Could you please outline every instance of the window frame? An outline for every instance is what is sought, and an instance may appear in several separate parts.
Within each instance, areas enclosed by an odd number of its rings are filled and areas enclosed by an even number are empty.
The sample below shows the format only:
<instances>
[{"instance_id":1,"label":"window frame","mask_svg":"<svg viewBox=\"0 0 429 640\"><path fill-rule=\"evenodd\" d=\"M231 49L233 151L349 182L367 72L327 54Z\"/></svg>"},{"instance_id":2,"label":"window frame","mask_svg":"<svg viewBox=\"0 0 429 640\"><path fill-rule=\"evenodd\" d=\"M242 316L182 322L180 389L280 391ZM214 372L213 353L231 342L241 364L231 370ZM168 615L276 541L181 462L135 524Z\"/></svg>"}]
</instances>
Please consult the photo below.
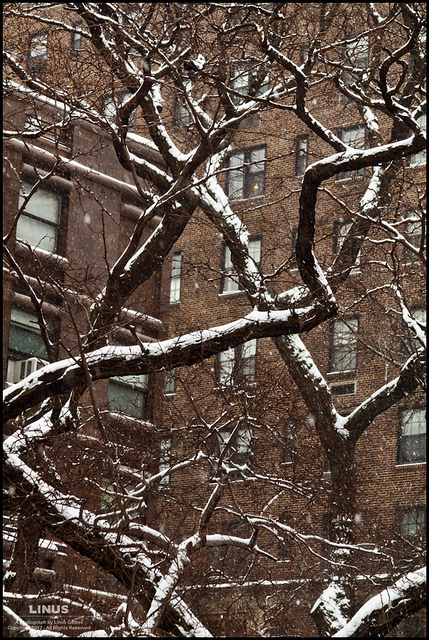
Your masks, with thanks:
<instances>
[{"instance_id":1,"label":"window frame","mask_svg":"<svg viewBox=\"0 0 429 640\"><path fill-rule=\"evenodd\" d=\"M256 383L257 355L258 343L256 337L244 343L228 349L217 354L216 377L219 386L226 388L248 385ZM225 363L231 363L230 373L225 376L222 374L225 368ZM249 355L243 355L246 349L246 345L251 345L252 351L254 347L254 352ZM251 361L251 373L244 373L243 369L249 365ZM222 360L226 356L225 361Z\"/></svg>"},{"instance_id":2,"label":"window frame","mask_svg":"<svg viewBox=\"0 0 429 640\"><path fill-rule=\"evenodd\" d=\"M133 94L127 89L122 89L111 93L107 93L103 95L102 102L102 111L104 116L109 123L119 127L122 126L119 121L118 114L119 107L122 107L127 98ZM136 108L131 113L128 120L127 131L131 132L134 131L136 123ZM115 105L115 113L109 116L106 112L106 107L109 105Z\"/></svg>"},{"instance_id":3,"label":"window frame","mask_svg":"<svg viewBox=\"0 0 429 640\"><path fill-rule=\"evenodd\" d=\"M328 369L329 373L339 373L356 372L358 367L358 343L359 321L359 317L355 315L343 319L337 318L330 323L330 339L329 360ZM355 366L351 368L350 367L344 368L334 368L334 363L337 359L335 355L335 326L339 323L348 327L348 323L353 321L356 321L356 329L350 329L353 340L353 345L355 346L354 359ZM351 341L342 340L344 344L350 346ZM345 358L344 354L341 358Z\"/></svg>"},{"instance_id":4,"label":"window frame","mask_svg":"<svg viewBox=\"0 0 429 640\"><path fill-rule=\"evenodd\" d=\"M70 50L72 58L78 58L82 51L82 40L83 42L82 36L78 31L74 31L71 33L70 44ZM81 27L84 21L80 20L72 24L73 27ZM76 42L79 42L78 46L76 46Z\"/></svg>"},{"instance_id":5,"label":"window frame","mask_svg":"<svg viewBox=\"0 0 429 640\"><path fill-rule=\"evenodd\" d=\"M341 218L335 221L334 222L333 249L333 253L336 257L340 252L350 228L353 224L353 220L345 220ZM360 265L361 265L362 254L362 250L360 249L355 261L355 265L350 269L350 275L361 273Z\"/></svg>"},{"instance_id":6,"label":"window frame","mask_svg":"<svg viewBox=\"0 0 429 640\"><path fill-rule=\"evenodd\" d=\"M427 154L427 150L423 149L422 151L418 152L407 157L406 163L408 167L412 167L425 166L427 163L426 158ZM422 114L417 118L417 122L420 127L422 131L426 133L427 127L427 114Z\"/></svg>"},{"instance_id":7,"label":"window frame","mask_svg":"<svg viewBox=\"0 0 429 640\"><path fill-rule=\"evenodd\" d=\"M172 440L171 436L161 438L160 446L159 468L158 473L159 473L171 467L172 453ZM170 485L170 474L166 474L164 477L159 480L159 487L164 487Z\"/></svg>"},{"instance_id":8,"label":"window frame","mask_svg":"<svg viewBox=\"0 0 429 640\"><path fill-rule=\"evenodd\" d=\"M309 142L309 134L303 134L298 136L297 135L295 146L295 177L302 177L305 173L308 166ZM305 143L305 149L300 148L300 143ZM304 165L302 171L300 168L301 163Z\"/></svg>"},{"instance_id":9,"label":"window frame","mask_svg":"<svg viewBox=\"0 0 429 640\"><path fill-rule=\"evenodd\" d=\"M37 369L48 364L48 358L36 312L28 309L19 305L13 305L11 308L9 327L7 358L7 366L5 382L13 385L15 363L27 361L31 359L36 358L39 362ZM11 335L13 327L20 328L27 333L33 334L39 337L37 341L39 345L38 353L18 348L15 345L11 347ZM57 319L45 315L45 321L46 321L52 342L55 342L59 327ZM28 316L29 322L27 323L17 317L14 320L14 312L23 316ZM29 326L32 322L33 327ZM43 354L40 350L43 349Z\"/></svg>"},{"instance_id":10,"label":"window frame","mask_svg":"<svg viewBox=\"0 0 429 640\"><path fill-rule=\"evenodd\" d=\"M174 251L172 255L171 267L169 300L170 304L178 304L181 300L181 286L182 282L183 262L183 250ZM180 255L180 260L177 259Z\"/></svg>"},{"instance_id":11,"label":"window frame","mask_svg":"<svg viewBox=\"0 0 429 640\"><path fill-rule=\"evenodd\" d=\"M65 192L50 185L44 184L38 187L29 200L21 214L16 226L15 235L17 239L33 247L37 247L55 255L62 255L64 249L62 240L63 240L61 231L64 226L65 218L64 212L66 204L67 196ZM51 229L55 230L54 239L54 249L49 248L42 246L43 240L47 235L46 233L41 237L35 246L27 239L18 235L18 229L22 226L21 219L29 221L34 220ZM57 221L53 222L48 219L27 210L27 208L33 198L43 192L55 196L57 203ZM21 207L26 196L34 186L38 180L25 175L21 177L19 195L19 208ZM24 196L25 185L29 188Z\"/></svg>"},{"instance_id":12,"label":"window frame","mask_svg":"<svg viewBox=\"0 0 429 640\"><path fill-rule=\"evenodd\" d=\"M225 184L225 192L230 201L237 201L250 199L258 197L263 197L265 194L266 160L266 144L258 145L244 149L238 149L233 151L229 158ZM240 176L240 186L231 194L232 184L232 174ZM258 153L263 151L263 158L252 162L252 154ZM237 157L242 156L240 163L234 166L230 163ZM254 172L252 168L260 164L264 167ZM258 183L261 187L261 193L254 193L255 187L259 188Z\"/></svg>"},{"instance_id":13,"label":"window frame","mask_svg":"<svg viewBox=\"0 0 429 640\"><path fill-rule=\"evenodd\" d=\"M48 52L48 29L44 29L30 35L28 43L28 66L30 72L42 74L46 72L47 68ZM44 47L44 53L40 53L36 55L32 55L36 46ZM38 39L41 44L36 44Z\"/></svg>"},{"instance_id":14,"label":"window frame","mask_svg":"<svg viewBox=\"0 0 429 640\"><path fill-rule=\"evenodd\" d=\"M398 509L396 520L396 524L398 532L403 538L409 539L413 539L420 535L420 536L424 536L426 531L426 508L422 505L414 505ZM416 531L413 533L404 531L404 519L408 516L412 515L415 514L415 519ZM423 521L420 530L418 524L418 523L419 515ZM407 526L411 526L409 522Z\"/></svg>"},{"instance_id":15,"label":"window frame","mask_svg":"<svg viewBox=\"0 0 429 640\"><path fill-rule=\"evenodd\" d=\"M174 96L173 107L173 120L174 124L178 126L189 127L192 123L192 116L186 104L183 96L177 91ZM189 78L184 78L183 81L184 88L186 93L190 92L192 88L192 80Z\"/></svg>"},{"instance_id":16,"label":"window frame","mask_svg":"<svg viewBox=\"0 0 429 640\"><path fill-rule=\"evenodd\" d=\"M359 150L365 150L366 146L366 127L362 122L357 124L351 125L339 128L338 132L338 136L345 145L349 146L354 149ZM345 171L336 174L335 179L338 182L358 177L365 177L365 168L363 168ZM363 132L362 141L362 146L353 146L348 142L344 139L344 135L348 132L356 131L357 130Z\"/></svg>"},{"instance_id":17,"label":"window frame","mask_svg":"<svg viewBox=\"0 0 429 640\"><path fill-rule=\"evenodd\" d=\"M419 420L419 426L423 425L425 428L426 426L426 406L416 406L411 408L402 408L399 412L399 428L397 442L397 465L422 464L426 464L426 429L423 431L416 434L404 434L404 427L410 423L410 418L420 413L423 413L423 419ZM416 449L419 451L421 457L412 459L407 454L405 443L411 438L415 439L419 439L418 445ZM405 423L405 417L408 413L408 418ZM424 440L423 444L419 442Z\"/></svg>"},{"instance_id":18,"label":"window frame","mask_svg":"<svg viewBox=\"0 0 429 640\"><path fill-rule=\"evenodd\" d=\"M220 282L220 295L227 295L237 293L243 291L239 278L234 269L231 258L231 252L226 242L223 241L221 255L221 268L222 274ZM250 236L248 245L249 255L259 266L262 256L262 236L260 235ZM257 247L257 253L259 253L259 258L257 261L253 255L256 245ZM251 263L252 267L252 271L256 272L258 268Z\"/></svg>"},{"instance_id":19,"label":"window frame","mask_svg":"<svg viewBox=\"0 0 429 640\"><path fill-rule=\"evenodd\" d=\"M370 46L369 34L356 34L354 43L347 43L344 48L344 62L349 65L354 67L356 69L363 69L369 64ZM347 87L356 81L353 72L343 71L341 77L343 82Z\"/></svg>"},{"instance_id":20,"label":"window frame","mask_svg":"<svg viewBox=\"0 0 429 640\"><path fill-rule=\"evenodd\" d=\"M141 376L114 376L109 379L107 401L108 410L113 413L122 413L127 416L140 420L147 420L149 415L149 402L150 398L149 391L150 386L148 373ZM136 412L131 412L127 411L121 406L117 407L113 406L112 403L111 393L113 385L127 389L128 391L132 390L139 393L139 395L142 399L142 410L139 416L137 412L138 405L132 401L127 404L127 408L130 406L135 408ZM125 380L125 378L146 378L140 382L133 382Z\"/></svg>"}]
</instances>

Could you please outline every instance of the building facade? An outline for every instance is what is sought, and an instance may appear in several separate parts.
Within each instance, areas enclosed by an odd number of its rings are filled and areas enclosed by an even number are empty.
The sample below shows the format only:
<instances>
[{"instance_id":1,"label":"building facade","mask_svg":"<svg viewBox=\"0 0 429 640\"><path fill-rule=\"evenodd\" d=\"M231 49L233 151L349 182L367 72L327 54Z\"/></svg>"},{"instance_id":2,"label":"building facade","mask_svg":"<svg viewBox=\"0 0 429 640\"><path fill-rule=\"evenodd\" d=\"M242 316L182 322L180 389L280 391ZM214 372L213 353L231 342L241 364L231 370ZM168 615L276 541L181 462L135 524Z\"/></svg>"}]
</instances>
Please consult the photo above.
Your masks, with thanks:
<instances>
[{"instance_id":1,"label":"building facade","mask_svg":"<svg viewBox=\"0 0 429 640\"><path fill-rule=\"evenodd\" d=\"M128 508L125 491L135 485L137 474L147 477L164 472L149 490L137 523L155 528L178 543L195 529L215 483L228 468L223 497L207 531L246 539L255 534L265 554L255 555L239 547L207 547L184 574L180 589L215 636L318 635L309 610L328 580L330 557L327 507L333 487L329 460L314 431L314 420L271 338L251 339L190 367L160 368L143 375L121 376L90 383L80 402L81 432L50 443L46 453L88 507L101 514ZM142 211L142 194L117 158L108 133L71 113L65 106L17 84L5 97L4 122L9 135L4 146L4 225L8 255L4 278L3 387L14 385L55 359L83 356L81 339L89 330L89 316ZM423 325L425 318L422 262L412 249L420 246L425 233L419 198L425 179L426 154L420 151L407 159L387 224L397 224L399 207L409 213L397 227L407 242L392 245L381 222L360 249L346 284L338 293L340 313L303 337L307 348L327 382L339 413L346 417L391 378L416 347L416 338L391 309L391 293L386 291L386 266L392 264L414 318ZM329 145L289 112L268 107L242 121L219 179L232 209L249 231L249 252L255 274L260 266L277 293L302 284L295 253L299 222L300 191L306 167L328 155ZM201 209L197 209L166 259L145 284L134 292L104 338L107 345L145 345L229 323L250 313L249 299L235 270L229 246ZM397 570L414 566L426 528L425 491L426 445L425 396L420 390L380 414L356 443L357 505L355 520L356 542L400 557ZM318 197L317 253L322 267L329 273L352 224L351 212L367 191L371 169L363 168L335 174ZM95 565L73 553L51 535L39 536L39 565L34 571L31 590L84 589L109 610L112 587ZM308 97L315 118L322 120L328 112L332 129L341 141L359 150L371 145L370 134L356 105L339 93L327 93L316 85ZM192 149L192 116L179 91L165 94L165 111L173 140ZM163 158L141 134L148 134L137 113L129 122L128 148L162 170ZM357 570L366 576L357 600L362 603L375 591L388 562L362 554L355 559ZM51 64L47 31L32 33L28 47L28 69L39 75L48 73ZM99 96L99 111L111 123L130 92L111 86ZM230 74L235 105L251 90L252 74L244 62ZM348 53L357 69L368 61L368 38ZM413 637L423 634L420 614L404 622L399 634ZM70 35L70 58L77 61L83 46L78 29ZM18 514L7 511L8 548L13 546ZM271 519L285 527L271 527L266 519L256 531L254 520L269 511ZM309 52L305 41L295 49L296 62L304 63ZM196 467L180 465L202 451L205 461ZM161 220L154 216L139 244L143 245ZM255 93L262 96L273 81L268 72ZM7 437L22 425L19 419L6 425ZM192 86L193 71L184 71L184 86ZM57 578L71 562L75 567L73 577L67 568L60 583ZM380 130L387 132L388 118L380 118ZM44 323L34 303L40 299ZM125 593L119 593L115 608L124 601ZM311 544L289 529L311 537ZM56 566L48 560L55 547ZM354 79L342 72L345 85Z\"/></svg>"}]
</instances>

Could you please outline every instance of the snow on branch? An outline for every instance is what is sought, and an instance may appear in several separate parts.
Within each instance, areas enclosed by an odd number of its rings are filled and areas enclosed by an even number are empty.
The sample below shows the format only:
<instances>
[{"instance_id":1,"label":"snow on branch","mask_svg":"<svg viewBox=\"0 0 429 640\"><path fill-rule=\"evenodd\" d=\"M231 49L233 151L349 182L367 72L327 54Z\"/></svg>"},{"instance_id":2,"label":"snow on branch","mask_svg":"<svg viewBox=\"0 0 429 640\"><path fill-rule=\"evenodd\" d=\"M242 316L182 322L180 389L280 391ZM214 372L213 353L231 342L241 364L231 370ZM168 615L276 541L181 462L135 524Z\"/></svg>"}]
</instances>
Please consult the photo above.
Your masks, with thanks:
<instances>
[{"instance_id":1,"label":"snow on branch","mask_svg":"<svg viewBox=\"0 0 429 640\"><path fill-rule=\"evenodd\" d=\"M426 566L403 576L395 582L393 586L387 588L367 601L349 621L332 637L385 637L401 620L424 607L426 603Z\"/></svg>"}]
</instances>

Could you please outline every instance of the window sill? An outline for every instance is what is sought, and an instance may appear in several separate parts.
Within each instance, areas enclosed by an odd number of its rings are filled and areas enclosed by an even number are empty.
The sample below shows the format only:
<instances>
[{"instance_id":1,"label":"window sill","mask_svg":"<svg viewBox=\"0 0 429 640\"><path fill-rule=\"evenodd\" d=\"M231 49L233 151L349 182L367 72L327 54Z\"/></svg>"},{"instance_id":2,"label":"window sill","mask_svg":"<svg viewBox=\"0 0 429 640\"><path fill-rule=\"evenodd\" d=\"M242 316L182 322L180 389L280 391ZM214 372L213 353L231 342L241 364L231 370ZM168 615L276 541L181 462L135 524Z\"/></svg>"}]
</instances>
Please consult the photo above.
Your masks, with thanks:
<instances>
[{"instance_id":1,"label":"window sill","mask_svg":"<svg viewBox=\"0 0 429 640\"><path fill-rule=\"evenodd\" d=\"M18 255L27 256L32 254L41 261L65 271L69 265L68 259L58 254L49 252L40 248L31 246L28 243L17 238L15 242L15 249Z\"/></svg>"},{"instance_id":2,"label":"window sill","mask_svg":"<svg viewBox=\"0 0 429 640\"><path fill-rule=\"evenodd\" d=\"M399 469L413 467L421 465L426 465L426 461L419 461L417 462L396 463L395 465L395 468Z\"/></svg>"},{"instance_id":3,"label":"window sill","mask_svg":"<svg viewBox=\"0 0 429 640\"><path fill-rule=\"evenodd\" d=\"M241 294L241 295L245 293L243 290L240 290L236 291L228 291L219 293L218 296L229 296L234 295Z\"/></svg>"},{"instance_id":4,"label":"window sill","mask_svg":"<svg viewBox=\"0 0 429 640\"><path fill-rule=\"evenodd\" d=\"M351 370L340 370L330 371L325 375L332 376L356 376L357 369L353 369Z\"/></svg>"}]
</instances>

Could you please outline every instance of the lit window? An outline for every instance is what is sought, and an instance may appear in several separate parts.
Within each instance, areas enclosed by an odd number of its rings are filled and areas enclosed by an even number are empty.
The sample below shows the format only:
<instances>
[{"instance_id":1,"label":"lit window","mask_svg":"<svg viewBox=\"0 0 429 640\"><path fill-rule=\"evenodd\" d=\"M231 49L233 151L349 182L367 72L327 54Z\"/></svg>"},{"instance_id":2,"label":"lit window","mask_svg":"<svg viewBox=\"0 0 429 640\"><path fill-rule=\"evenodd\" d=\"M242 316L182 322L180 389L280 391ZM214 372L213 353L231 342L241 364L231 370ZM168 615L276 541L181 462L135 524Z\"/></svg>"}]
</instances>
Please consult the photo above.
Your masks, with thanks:
<instances>
[{"instance_id":1,"label":"lit window","mask_svg":"<svg viewBox=\"0 0 429 640\"><path fill-rule=\"evenodd\" d=\"M27 242L31 245L45 250L51 252L57 252L58 229L59 225L61 208L61 195L51 190L44 187L39 187L26 204L25 208L18 221L16 229L16 237ZM24 198L30 191L33 186L29 181L23 180L19 196L19 208L23 204Z\"/></svg>"},{"instance_id":2,"label":"lit window","mask_svg":"<svg viewBox=\"0 0 429 640\"><path fill-rule=\"evenodd\" d=\"M265 173L265 154L266 150L265 146L260 146L244 151L240 151L234 152L230 158L229 163L230 170L228 171L226 183L226 192L230 200L235 200L246 199L264 195Z\"/></svg>"},{"instance_id":3,"label":"lit window","mask_svg":"<svg viewBox=\"0 0 429 640\"><path fill-rule=\"evenodd\" d=\"M48 47L47 49L48 37L46 30L40 33L32 36L30 40L29 51L29 62L30 70L37 73L45 72L46 68Z\"/></svg>"},{"instance_id":4,"label":"lit window","mask_svg":"<svg viewBox=\"0 0 429 640\"><path fill-rule=\"evenodd\" d=\"M180 301L181 293L181 281L182 271L183 255L182 251L178 251L173 253L172 260L172 266L170 284L170 303L174 303Z\"/></svg>"},{"instance_id":5,"label":"lit window","mask_svg":"<svg viewBox=\"0 0 429 640\"><path fill-rule=\"evenodd\" d=\"M233 293L241 290L239 279L236 275L231 258L231 252L226 243L223 245L222 258L222 270L225 275L222 276L221 283L221 293ZM261 257L261 238L254 238L249 240L249 256L253 259L250 263L250 268L252 272L257 272L257 264L259 264Z\"/></svg>"},{"instance_id":6,"label":"lit window","mask_svg":"<svg viewBox=\"0 0 429 640\"><path fill-rule=\"evenodd\" d=\"M122 376L114 377L109 380L108 397L108 406L110 411L122 413L137 418L146 419L148 410L148 378L147 374L133 376Z\"/></svg>"},{"instance_id":7,"label":"lit window","mask_svg":"<svg viewBox=\"0 0 429 640\"><path fill-rule=\"evenodd\" d=\"M343 142L345 144L355 149L365 149L365 125L353 125L355 126L346 127L339 130L339 137ZM365 168L349 171L341 172L335 176L337 181L365 175Z\"/></svg>"},{"instance_id":8,"label":"lit window","mask_svg":"<svg viewBox=\"0 0 429 640\"><path fill-rule=\"evenodd\" d=\"M345 221L340 220L334 223L335 234L334 235L334 253L339 254L352 225L352 221ZM355 266L351 269L350 273L353 274L361 272L359 266L361 262L361 251L360 249L355 261Z\"/></svg>"},{"instance_id":9,"label":"lit window","mask_svg":"<svg viewBox=\"0 0 429 640\"><path fill-rule=\"evenodd\" d=\"M296 143L296 154L295 175L300 176L304 175L306 169L308 164L308 136L298 136Z\"/></svg>"},{"instance_id":10,"label":"lit window","mask_svg":"<svg viewBox=\"0 0 429 640\"><path fill-rule=\"evenodd\" d=\"M403 410L401 417L401 429L398 446L398 462L401 464L426 461L426 408L417 408L410 410Z\"/></svg>"},{"instance_id":11,"label":"lit window","mask_svg":"<svg viewBox=\"0 0 429 640\"><path fill-rule=\"evenodd\" d=\"M345 321L341 320L335 320L331 325L331 342L330 365L330 371L344 371L355 370L357 366L357 344L358 318L350 318Z\"/></svg>"},{"instance_id":12,"label":"lit window","mask_svg":"<svg viewBox=\"0 0 429 640\"><path fill-rule=\"evenodd\" d=\"M426 164L426 149L419 152L410 156L408 162L409 166L413 166L424 165ZM418 117L417 122L423 132L426 133L426 113Z\"/></svg>"},{"instance_id":13,"label":"lit window","mask_svg":"<svg viewBox=\"0 0 429 640\"><path fill-rule=\"evenodd\" d=\"M160 445L160 455L159 472L162 472L170 468L171 464L171 438L162 438ZM170 481L170 477L167 473L158 483L162 486L169 485Z\"/></svg>"},{"instance_id":14,"label":"lit window","mask_svg":"<svg viewBox=\"0 0 429 640\"><path fill-rule=\"evenodd\" d=\"M351 67L354 69L363 69L368 65L369 55L369 39L367 35L358 38L352 42L348 43L346 47L344 65ZM357 80L359 76L358 73L351 71L344 71L342 75L343 82L348 86Z\"/></svg>"},{"instance_id":15,"label":"lit window","mask_svg":"<svg viewBox=\"0 0 429 640\"><path fill-rule=\"evenodd\" d=\"M218 380L221 385L231 386L254 382L256 375L256 363L257 339L252 339L243 344L236 347L232 347L218 355Z\"/></svg>"},{"instance_id":16,"label":"lit window","mask_svg":"<svg viewBox=\"0 0 429 640\"><path fill-rule=\"evenodd\" d=\"M16 383L40 368L47 364L47 354L36 314L19 308L13 307L11 311L9 335L7 373L6 381L11 384ZM51 322L48 327L53 331L53 326Z\"/></svg>"}]
</instances>

